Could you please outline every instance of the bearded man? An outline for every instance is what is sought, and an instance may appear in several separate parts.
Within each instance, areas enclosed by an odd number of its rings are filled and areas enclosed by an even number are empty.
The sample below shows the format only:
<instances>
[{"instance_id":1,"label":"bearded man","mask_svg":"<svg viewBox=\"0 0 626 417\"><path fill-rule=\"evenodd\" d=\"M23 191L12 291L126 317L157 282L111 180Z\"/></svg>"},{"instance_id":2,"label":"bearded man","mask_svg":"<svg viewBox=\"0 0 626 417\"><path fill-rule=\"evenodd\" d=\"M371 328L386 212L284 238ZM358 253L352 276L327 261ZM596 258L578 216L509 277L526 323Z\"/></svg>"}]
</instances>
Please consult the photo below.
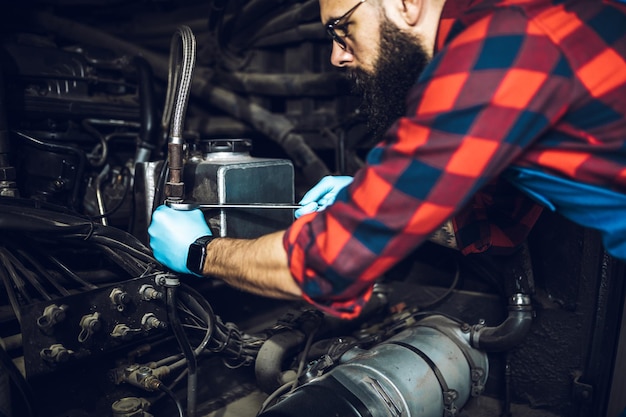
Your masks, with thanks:
<instances>
[{"instance_id":1,"label":"bearded man","mask_svg":"<svg viewBox=\"0 0 626 417\"><path fill-rule=\"evenodd\" d=\"M445 226L453 227L451 244L465 254L508 251L522 243L544 207L556 211L576 223L599 230L608 252L626 261L626 63L626 10L622 4L593 0L320 0L321 19L333 41L331 63L346 69L364 98L373 132L385 130L382 141L369 152L366 165L352 177L327 177L306 194L294 224L288 229L250 240L212 237L200 211L177 211L161 205L155 212L148 234L156 259L175 271L219 278L236 287L269 297L304 299L329 314L351 319L359 314L372 293L373 282ZM188 263L188 249L199 245L204 255L199 264Z\"/></svg>"}]
</instances>

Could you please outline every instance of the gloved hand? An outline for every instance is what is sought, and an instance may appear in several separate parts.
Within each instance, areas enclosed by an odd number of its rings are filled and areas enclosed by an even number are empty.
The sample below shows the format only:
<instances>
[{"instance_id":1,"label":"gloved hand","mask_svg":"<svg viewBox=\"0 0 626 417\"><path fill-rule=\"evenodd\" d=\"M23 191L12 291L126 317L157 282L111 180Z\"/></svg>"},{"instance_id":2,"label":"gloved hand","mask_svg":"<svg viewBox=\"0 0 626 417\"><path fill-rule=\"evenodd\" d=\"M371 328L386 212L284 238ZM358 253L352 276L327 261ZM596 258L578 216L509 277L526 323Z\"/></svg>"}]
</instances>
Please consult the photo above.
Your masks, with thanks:
<instances>
[{"instance_id":1,"label":"gloved hand","mask_svg":"<svg viewBox=\"0 0 626 417\"><path fill-rule=\"evenodd\" d=\"M189 246L198 238L207 235L212 235L201 210L195 209L186 211L173 209L162 204L154 211L148 231L150 238L150 244L155 258L161 263L174 271L187 274L192 274L186 265Z\"/></svg>"},{"instance_id":2,"label":"gloved hand","mask_svg":"<svg viewBox=\"0 0 626 417\"><path fill-rule=\"evenodd\" d=\"M334 202L340 190L347 186L353 181L353 177L349 176L325 176L312 188L304 195L299 204L303 206L294 212L295 218L299 218L303 215L317 211L321 211Z\"/></svg>"}]
</instances>

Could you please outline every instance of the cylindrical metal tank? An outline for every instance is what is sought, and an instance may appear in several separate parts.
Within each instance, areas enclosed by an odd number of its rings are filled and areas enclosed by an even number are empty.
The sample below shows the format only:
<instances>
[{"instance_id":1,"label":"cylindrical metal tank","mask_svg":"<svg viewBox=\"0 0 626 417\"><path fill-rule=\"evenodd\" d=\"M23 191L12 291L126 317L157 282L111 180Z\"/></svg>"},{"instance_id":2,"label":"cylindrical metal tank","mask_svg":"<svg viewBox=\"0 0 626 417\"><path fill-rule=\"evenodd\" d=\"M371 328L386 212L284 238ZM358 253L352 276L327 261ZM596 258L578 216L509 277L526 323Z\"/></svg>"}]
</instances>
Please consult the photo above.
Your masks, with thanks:
<instances>
[{"instance_id":1,"label":"cylindrical metal tank","mask_svg":"<svg viewBox=\"0 0 626 417\"><path fill-rule=\"evenodd\" d=\"M463 331L460 324L443 316L436 315L422 320L415 326L404 331L367 351L348 351L344 356L347 360L325 375L302 386L263 413L261 417L321 416L364 417L454 417L471 397L482 393L488 374L488 360L486 354L470 346L468 340L468 332Z\"/></svg>"}]
</instances>

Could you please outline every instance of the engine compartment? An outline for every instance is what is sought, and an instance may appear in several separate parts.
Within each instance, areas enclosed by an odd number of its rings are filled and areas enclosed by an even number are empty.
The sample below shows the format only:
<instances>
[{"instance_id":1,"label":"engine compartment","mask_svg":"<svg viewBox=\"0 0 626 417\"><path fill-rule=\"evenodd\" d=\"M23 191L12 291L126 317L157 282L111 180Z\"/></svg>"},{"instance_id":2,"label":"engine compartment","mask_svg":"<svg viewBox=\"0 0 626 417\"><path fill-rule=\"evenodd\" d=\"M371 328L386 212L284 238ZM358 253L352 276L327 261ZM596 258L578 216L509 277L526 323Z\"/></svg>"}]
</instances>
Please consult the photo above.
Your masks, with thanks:
<instances>
[{"instance_id":1,"label":"engine compartment","mask_svg":"<svg viewBox=\"0 0 626 417\"><path fill-rule=\"evenodd\" d=\"M522 250L508 256L462 256L454 250L429 243L378 280L373 300L359 319L349 321L328 317L303 303L270 300L231 289L219 281L169 273L151 256L146 232L152 210L166 199L171 162L168 143L172 125L180 122L183 200L216 203L294 203L325 174L352 175L376 140L367 134L364 118L345 80L328 62L330 47L319 19L317 1L179 1L51 0L29 5L3 6L0 57L0 236L0 416L99 417L344 415L348 416L615 416L625 407L621 375L626 338L623 326L624 266L604 252L598 235L545 212ZM210 210L204 211L208 222L224 237L253 237L288 226L293 220L292 210ZM196 39L195 67L182 117L171 119L167 98L171 85L172 59L179 57L177 30L188 27Z\"/></svg>"}]
</instances>

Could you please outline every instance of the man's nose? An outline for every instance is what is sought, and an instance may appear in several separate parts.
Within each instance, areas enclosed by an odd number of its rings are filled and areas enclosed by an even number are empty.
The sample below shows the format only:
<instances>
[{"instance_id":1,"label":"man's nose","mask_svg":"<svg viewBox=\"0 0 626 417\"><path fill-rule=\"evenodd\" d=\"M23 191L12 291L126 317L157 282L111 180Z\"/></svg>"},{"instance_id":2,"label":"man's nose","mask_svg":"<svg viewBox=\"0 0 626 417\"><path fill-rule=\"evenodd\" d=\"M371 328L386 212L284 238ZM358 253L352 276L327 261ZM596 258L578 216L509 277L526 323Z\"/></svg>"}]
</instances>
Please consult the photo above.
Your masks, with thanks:
<instances>
[{"instance_id":1,"label":"man's nose","mask_svg":"<svg viewBox=\"0 0 626 417\"><path fill-rule=\"evenodd\" d=\"M330 58L331 64L337 67L344 67L350 65L354 60L354 56L350 53L348 49L344 49L337 44L337 43L333 41L332 46L331 56Z\"/></svg>"}]
</instances>

